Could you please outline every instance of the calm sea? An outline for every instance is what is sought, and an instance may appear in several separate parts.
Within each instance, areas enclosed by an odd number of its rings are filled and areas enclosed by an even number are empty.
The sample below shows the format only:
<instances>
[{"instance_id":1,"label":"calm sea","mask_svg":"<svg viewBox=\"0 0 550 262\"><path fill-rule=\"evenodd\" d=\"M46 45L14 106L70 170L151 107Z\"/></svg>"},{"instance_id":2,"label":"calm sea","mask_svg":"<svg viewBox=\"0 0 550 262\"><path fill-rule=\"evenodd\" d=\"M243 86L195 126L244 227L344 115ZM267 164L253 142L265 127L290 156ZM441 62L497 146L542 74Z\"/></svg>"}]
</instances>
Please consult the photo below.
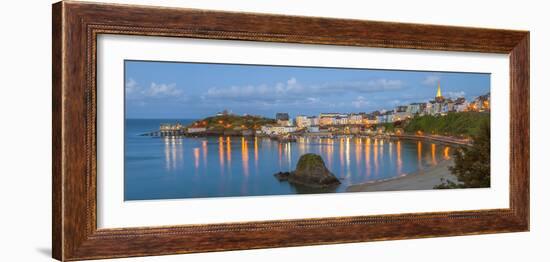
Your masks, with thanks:
<instances>
[{"instance_id":1,"label":"calm sea","mask_svg":"<svg viewBox=\"0 0 550 262\"><path fill-rule=\"evenodd\" d=\"M390 178L414 172L437 164L441 161L450 157L450 148L446 146L405 140L396 141L362 138L302 139L294 143L280 143L269 139L238 137L179 138L157 138L139 135L146 132L157 130L160 123L172 123L177 121L185 125L193 121L188 119L127 119L125 123L125 200L171 199L205 197L277 195L308 193L344 192L349 185ZM328 169L338 177L342 183L339 187L329 190L312 190L308 188L296 187L286 182L280 182L272 175L277 172L294 170L300 156L306 153L315 153L321 155Z\"/></svg>"}]
</instances>

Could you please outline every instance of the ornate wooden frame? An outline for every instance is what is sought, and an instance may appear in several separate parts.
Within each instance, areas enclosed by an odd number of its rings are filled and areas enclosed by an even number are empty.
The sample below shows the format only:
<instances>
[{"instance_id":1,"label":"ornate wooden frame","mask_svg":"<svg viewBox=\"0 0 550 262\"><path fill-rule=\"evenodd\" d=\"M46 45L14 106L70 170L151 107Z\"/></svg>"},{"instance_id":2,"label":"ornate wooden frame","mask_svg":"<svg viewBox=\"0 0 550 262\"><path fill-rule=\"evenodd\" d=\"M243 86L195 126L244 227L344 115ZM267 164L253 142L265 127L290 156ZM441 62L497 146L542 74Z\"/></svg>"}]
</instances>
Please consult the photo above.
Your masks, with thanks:
<instances>
[{"instance_id":1,"label":"ornate wooden frame","mask_svg":"<svg viewBox=\"0 0 550 262\"><path fill-rule=\"evenodd\" d=\"M53 232L52 237L53 257L60 260L76 260L244 249L354 242L492 233L529 231L529 32L504 30L413 24L226 12L187 9L72 2L60 2L53 5L53 45L52 49L53 75L52 85L53 117L53 169ZM261 222L188 225L143 228L97 229L96 224L96 43L98 34L113 34L159 36L260 41L433 50L503 53L510 55L510 140L510 207L506 209L346 217L288 220Z\"/></svg>"}]
</instances>

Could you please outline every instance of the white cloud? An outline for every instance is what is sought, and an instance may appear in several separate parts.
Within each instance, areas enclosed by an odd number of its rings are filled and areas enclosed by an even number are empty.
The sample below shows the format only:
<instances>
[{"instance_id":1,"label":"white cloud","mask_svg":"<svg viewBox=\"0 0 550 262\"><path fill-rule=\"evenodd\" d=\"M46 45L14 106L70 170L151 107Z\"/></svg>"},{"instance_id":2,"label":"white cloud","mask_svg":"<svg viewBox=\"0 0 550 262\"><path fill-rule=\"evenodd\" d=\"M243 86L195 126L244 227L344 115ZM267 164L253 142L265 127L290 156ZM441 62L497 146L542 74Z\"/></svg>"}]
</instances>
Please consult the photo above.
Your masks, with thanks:
<instances>
[{"instance_id":1,"label":"white cloud","mask_svg":"<svg viewBox=\"0 0 550 262\"><path fill-rule=\"evenodd\" d=\"M309 97L307 98L306 99L307 103L311 104L315 103L319 103L320 101L320 99L315 97Z\"/></svg>"},{"instance_id":2,"label":"white cloud","mask_svg":"<svg viewBox=\"0 0 550 262\"><path fill-rule=\"evenodd\" d=\"M395 80L387 79L381 78L383 79L378 79L366 81L348 82L330 84L326 84L319 87L319 91L323 92L332 93L340 92L345 91L349 91L363 93L369 93L383 91L399 90L399 89L403 88L404 84L401 80Z\"/></svg>"},{"instance_id":3,"label":"white cloud","mask_svg":"<svg viewBox=\"0 0 550 262\"><path fill-rule=\"evenodd\" d=\"M209 88L206 93L201 96L204 99L218 99L242 101L244 100L248 101L252 100L263 101L292 101L303 100L304 95L312 98L328 95L340 95L344 92L367 93L396 90L401 89L404 85L402 81L398 80L382 79L378 79L361 82L351 82L329 83L318 85L303 85L295 78L291 78L284 82L280 82L272 86L266 84L254 85Z\"/></svg>"},{"instance_id":4,"label":"white cloud","mask_svg":"<svg viewBox=\"0 0 550 262\"><path fill-rule=\"evenodd\" d=\"M179 89L177 89L175 84L157 84L153 82L148 89L143 90L143 94L146 96L151 97L165 97L169 96L174 97L178 97L182 95L183 91Z\"/></svg>"},{"instance_id":5,"label":"white cloud","mask_svg":"<svg viewBox=\"0 0 550 262\"><path fill-rule=\"evenodd\" d=\"M397 100L391 100L389 103L395 106L396 105L400 104L401 102L402 101L395 99Z\"/></svg>"},{"instance_id":6,"label":"white cloud","mask_svg":"<svg viewBox=\"0 0 550 262\"><path fill-rule=\"evenodd\" d=\"M362 96L359 96L355 99L357 100L352 101L351 105L358 109L366 106L370 103Z\"/></svg>"},{"instance_id":7,"label":"white cloud","mask_svg":"<svg viewBox=\"0 0 550 262\"><path fill-rule=\"evenodd\" d=\"M139 87L136 81L132 78L130 78L126 83L125 88L126 90L126 94L133 94L137 92L139 92Z\"/></svg>"},{"instance_id":8,"label":"white cloud","mask_svg":"<svg viewBox=\"0 0 550 262\"><path fill-rule=\"evenodd\" d=\"M131 77L125 84L126 95L130 99L156 98L160 98L171 97L178 98L183 97L184 94L182 90L177 88L175 84L158 84L154 82L147 88L142 87Z\"/></svg>"},{"instance_id":9,"label":"white cloud","mask_svg":"<svg viewBox=\"0 0 550 262\"><path fill-rule=\"evenodd\" d=\"M436 84L441 78L440 76L434 75L429 75L431 76L427 76L423 81L422 79L422 84L429 86L432 86Z\"/></svg>"},{"instance_id":10,"label":"white cloud","mask_svg":"<svg viewBox=\"0 0 550 262\"><path fill-rule=\"evenodd\" d=\"M456 92L446 92L445 95L446 96L454 99L462 97L465 97L466 93L463 91L458 91Z\"/></svg>"}]
</instances>

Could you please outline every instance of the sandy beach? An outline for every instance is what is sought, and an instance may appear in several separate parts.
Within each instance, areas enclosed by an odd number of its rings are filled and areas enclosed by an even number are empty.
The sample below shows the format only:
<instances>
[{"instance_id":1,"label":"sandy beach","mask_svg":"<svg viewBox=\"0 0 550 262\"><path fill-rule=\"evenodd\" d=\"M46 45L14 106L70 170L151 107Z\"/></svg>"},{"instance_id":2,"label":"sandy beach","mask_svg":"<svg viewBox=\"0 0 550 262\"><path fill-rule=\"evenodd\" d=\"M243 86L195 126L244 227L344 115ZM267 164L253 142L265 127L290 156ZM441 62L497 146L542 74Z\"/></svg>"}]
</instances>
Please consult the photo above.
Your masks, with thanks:
<instances>
[{"instance_id":1,"label":"sandy beach","mask_svg":"<svg viewBox=\"0 0 550 262\"><path fill-rule=\"evenodd\" d=\"M420 190L433 189L433 187L442 183L441 178L445 181L448 179L457 183L456 177L450 173L448 167L453 165L453 160L446 160L433 167L426 168L410 174L396 178L388 180L371 182L349 186L345 191L352 192L361 192L384 191L413 190Z\"/></svg>"}]
</instances>

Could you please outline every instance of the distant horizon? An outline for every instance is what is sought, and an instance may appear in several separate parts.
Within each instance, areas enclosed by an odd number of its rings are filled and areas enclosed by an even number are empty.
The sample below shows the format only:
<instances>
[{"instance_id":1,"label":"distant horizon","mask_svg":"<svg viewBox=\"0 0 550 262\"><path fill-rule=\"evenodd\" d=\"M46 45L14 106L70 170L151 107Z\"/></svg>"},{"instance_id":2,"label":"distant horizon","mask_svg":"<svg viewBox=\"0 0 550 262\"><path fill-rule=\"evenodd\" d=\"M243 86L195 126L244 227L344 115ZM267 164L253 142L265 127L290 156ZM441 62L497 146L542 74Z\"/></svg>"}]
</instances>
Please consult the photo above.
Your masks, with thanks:
<instances>
[{"instance_id":1,"label":"distant horizon","mask_svg":"<svg viewBox=\"0 0 550 262\"><path fill-rule=\"evenodd\" d=\"M125 62L125 119L200 119L213 116L225 109L237 115L245 114L273 118L277 112L288 113L293 119L298 115L312 116L327 112L352 113L392 110L399 106L417 102L426 102L434 99L438 82L440 82L443 96L455 99L462 96L470 101L474 98L490 92L490 73L470 73L337 68L282 66L219 64L175 62L129 61Z\"/></svg>"}]
</instances>

